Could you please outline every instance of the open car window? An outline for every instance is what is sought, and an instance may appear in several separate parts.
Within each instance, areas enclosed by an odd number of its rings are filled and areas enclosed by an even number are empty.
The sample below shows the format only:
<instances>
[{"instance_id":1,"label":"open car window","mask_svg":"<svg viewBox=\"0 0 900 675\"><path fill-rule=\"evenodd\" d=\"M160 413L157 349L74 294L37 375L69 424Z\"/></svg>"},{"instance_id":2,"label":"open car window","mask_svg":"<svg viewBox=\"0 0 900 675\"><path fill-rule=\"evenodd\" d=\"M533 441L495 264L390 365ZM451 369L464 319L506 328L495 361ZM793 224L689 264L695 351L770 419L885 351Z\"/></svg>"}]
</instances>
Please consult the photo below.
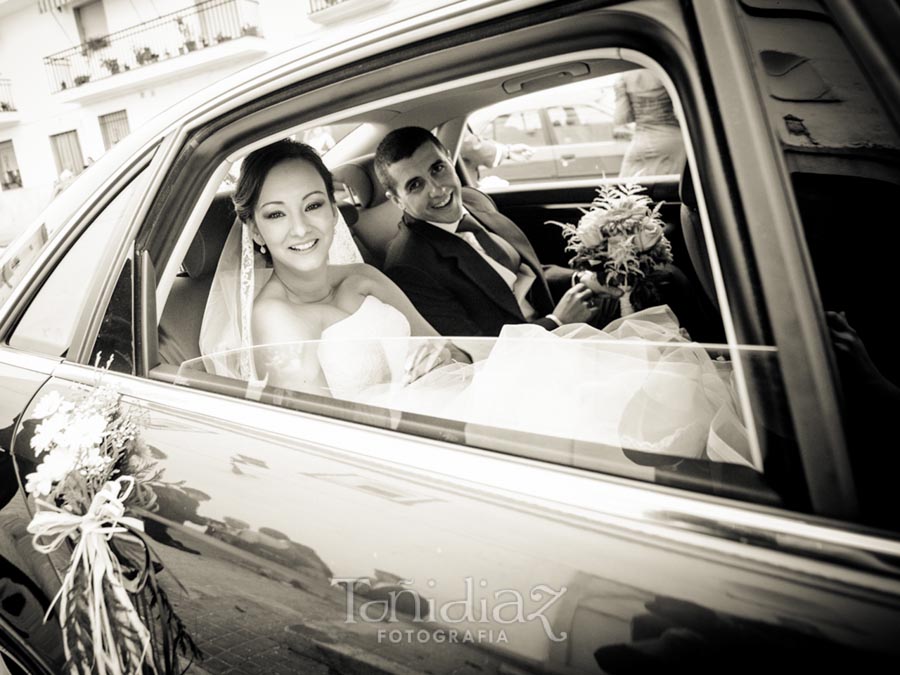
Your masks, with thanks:
<instances>
[{"instance_id":1,"label":"open car window","mask_svg":"<svg viewBox=\"0 0 900 675\"><path fill-rule=\"evenodd\" d=\"M530 93L474 111L467 120L469 132L463 138L460 157L479 187L485 189L533 183L566 183L600 178L632 178L642 180L681 174L686 158L681 128L665 85L651 70L641 68Z\"/></svg>"},{"instance_id":2,"label":"open car window","mask_svg":"<svg viewBox=\"0 0 900 675\"><path fill-rule=\"evenodd\" d=\"M561 223L577 228L601 186L628 186L639 180L661 221L660 229L671 243L671 265L639 310L672 315L675 324L660 334L638 330L628 321L586 339L562 338L535 325L523 324L498 339L451 338L476 358L474 364L438 368L409 386L402 386L402 367L417 341L389 336L343 339L346 358L336 359L345 369L366 371L366 379L349 387L329 381L324 371L295 366L333 348L334 339L253 347L204 357L197 343L220 251L235 220L230 185L221 186L188 248L159 321L159 364L149 375L184 386L475 447L661 484L809 512L810 503L781 372L782 353L762 329L755 334L736 325L728 297L729 274L717 256L719 223L711 222L699 189L693 188L698 173L685 166L689 134L673 111L678 109L677 93L662 71L656 70L649 87L668 125L667 136L675 139L662 176L645 168L623 178L595 166L562 192L543 179L538 189L512 182L502 191L489 190L499 211L522 229L542 263L575 264ZM541 120L540 137L566 148L583 149L585 132L628 151L638 134L637 122L617 117L616 90L628 72L645 78L647 69L622 61L620 72L608 76L610 62L603 60L603 75L566 87L515 97L485 114L456 116L458 135L467 127L512 142L516 136L502 136L499 123L524 131ZM339 190L337 203L364 260L379 268L399 226L401 212L385 196L372 167L377 138L364 148L362 134L351 135L359 150L341 163L329 162ZM463 101L467 83L448 83L441 93L449 101ZM450 117L427 127L449 134ZM254 365L254 375L234 376L242 363ZM404 109L417 110L415 97L432 95L412 92ZM271 141L298 133L287 126L280 135L273 129ZM585 101L584 92L593 87L602 93ZM361 365L356 355L378 354ZM440 109L435 99L420 108ZM232 365L221 371L216 361ZM577 93L565 100L559 92Z\"/></svg>"}]
</instances>

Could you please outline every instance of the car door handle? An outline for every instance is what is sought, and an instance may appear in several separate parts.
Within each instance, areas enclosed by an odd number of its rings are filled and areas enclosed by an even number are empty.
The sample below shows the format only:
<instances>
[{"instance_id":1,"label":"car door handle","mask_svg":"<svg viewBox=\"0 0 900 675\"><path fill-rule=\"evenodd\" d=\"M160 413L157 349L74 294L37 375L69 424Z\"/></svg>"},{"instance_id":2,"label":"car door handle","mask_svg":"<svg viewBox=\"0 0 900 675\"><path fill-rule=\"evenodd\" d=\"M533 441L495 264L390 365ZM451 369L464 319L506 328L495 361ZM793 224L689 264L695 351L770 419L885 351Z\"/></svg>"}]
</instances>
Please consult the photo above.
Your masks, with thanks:
<instances>
[{"instance_id":1,"label":"car door handle","mask_svg":"<svg viewBox=\"0 0 900 675\"><path fill-rule=\"evenodd\" d=\"M561 159L566 160L573 160L577 157L574 153L570 154L571 153L561 154Z\"/></svg>"}]
</instances>

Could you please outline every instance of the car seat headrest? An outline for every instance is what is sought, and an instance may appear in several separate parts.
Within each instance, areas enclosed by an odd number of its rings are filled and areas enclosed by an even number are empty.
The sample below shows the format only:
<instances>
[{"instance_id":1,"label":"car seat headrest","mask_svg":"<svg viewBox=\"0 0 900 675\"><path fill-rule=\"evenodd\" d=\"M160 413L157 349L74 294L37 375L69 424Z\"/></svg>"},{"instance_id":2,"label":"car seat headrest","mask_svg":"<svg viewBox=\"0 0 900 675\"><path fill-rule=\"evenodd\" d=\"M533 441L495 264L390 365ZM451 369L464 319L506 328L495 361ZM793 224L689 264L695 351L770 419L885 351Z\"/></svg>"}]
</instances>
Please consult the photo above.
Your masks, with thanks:
<instances>
[{"instance_id":1,"label":"car seat headrest","mask_svg":"<svg viewBox=\"0 0 900 675\"><path fill-rule=\"evenodd\" d=\"M372 201L373 191L373 186L368 174L364 168L355 163L349 163L336 168L333 172L335 182L344 184L356 204L361 208L368 208Z\"/></svg>"},{"instance_id":2,"label":"car seat headrest","mask_svg":"<svg viewBox=\"0 0 900 675\"><path fill-rule=\"evenodd\" d=\"M214 273L226 239L235 220L236 215L230 193L216 195L206 214L182 263L182 268L189 277L196 279L203 278Z\"/></svg>"},{"instance_id":3,"label":"car seat headrest","mask_svg":"<svg viewBox=\"0 0 900 675\"><path fill-rule=\"evenodd\" d=\"M357 205L362 209L372 208L381 204L387 200L385 189L376 176L374 168L374 154L368 154L338 167L333 172L335 180L344 183L353 192Z\"/></svg>"}]
</instances>

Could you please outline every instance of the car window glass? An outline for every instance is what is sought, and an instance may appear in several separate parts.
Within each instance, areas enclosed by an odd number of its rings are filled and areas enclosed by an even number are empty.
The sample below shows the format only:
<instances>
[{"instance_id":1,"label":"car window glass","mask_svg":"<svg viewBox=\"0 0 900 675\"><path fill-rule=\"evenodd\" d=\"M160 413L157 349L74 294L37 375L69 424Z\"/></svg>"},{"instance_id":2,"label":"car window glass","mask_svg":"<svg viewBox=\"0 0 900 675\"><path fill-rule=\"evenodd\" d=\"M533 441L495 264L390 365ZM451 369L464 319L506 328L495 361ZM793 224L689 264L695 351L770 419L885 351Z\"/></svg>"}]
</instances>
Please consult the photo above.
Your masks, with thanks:
<instances>
[{"instance_id":1,"label":"car window glass","mask_svg":"<svg viewBox=\"0 0 900 675\"><path fill-rule=\"evenodd\" d=\"M588 179L639 176L643 179L681 174L686 159L681 130L669 97L661 81L647 69L637 69L529 94L474 112L468 120L475 137L497 147L497 152L476 154L468 148L478 143L462 144L461 159L471 170L476 170L479 186L486 189L527 183L581 181ZM543 139L537 137L536 127L541 127ZM522 105L530 108L521 113Z\"/></svg>"},{"instance_id":2,"label":"car window glass","mask_svg":"<svg viewBox=\"0 0 900 675\"><path fill-rule=\"evenodd\" d=\"M116 196L99 214L67 252L36 294L9 338L10 346L53 356L63 356L68 349L78 319L88 301L87 292L95 275L106 271L97 269L97 262L108 243L114 239L112 234L126 216L135 196L140 195L146 181L147 172L143 172Z\"/></svg>"},{"instance_id":3,"label":"car window glass","mask_svg":"<svg viewBox=\"0 0 900 675\"><path fill-rule=\"evenodd\" d=\"M99 330L89 362L93 364L101 364L114 371L130 374L134 372L133 295L132 256L126 258Z\"/></svg>"},{"instance_id":4,"label":"car window glass","mask_svg":"<svg viewBox=\"0 0 900 675\"><path fill-rule=\"evenodd\" d=\"M896 273L889 260L900 245L895 203L900 185L900 135L879 100L876 82L866 76L838 29L820 16L799 17L775 12L767 16L742 15L757 77L765 94L763 98L785 159L837 361L851 461L865 519L898 525L893 478L900 467L893 453L872 453L894 434L891 421L900 401L900 356L888 316L898 288Z\"/></svg>"},{"instance_id":5,"label":"car window glass","mask_svg":"<svg viewBox=\"0 0 900 675\"><path fill-rule=\"evenodd\" d=\"M305 129L294 136L295 139L303 142L313 147L319 154L324 155L329 151L348 134L360 125L352 122L326 125L319 125Z\"/></svg>"},{"instance_id":6,"label":"car window glass","mask_svg":"<svg viewBox=\"0 0 900 675\"><path fill-rule=\"evenodd\" d=\"M448 359L409 384L404 369L413 354L445 349L444 338L347 338L337 323L327 339L267 345L215 354L185 362L178 371L177 384L205 389L210 373L233 374L252 361L256 375L247 383L233 383L233 394L301 408L313 402L329 415L356 421L378 419L387 427L392 419L416 420L419 433L469 444L515 448L516 452L563 464L640 478L679 482L700 481L712 471L723 474L757 500L771 503L778 498L762 479L762 461L751 446L740 407L732 365L721 347L691 343L665 329L667 311L661 308L640 326L632 324L598 338L550 339L528 326L508 330L499 338L453 338L453 345L473 357L472 365ZM303 367L304 355L316 354L323 369L310 375ZM764 351L755 354L761 364L774 356Z\"/></svg>"}]
</instances>

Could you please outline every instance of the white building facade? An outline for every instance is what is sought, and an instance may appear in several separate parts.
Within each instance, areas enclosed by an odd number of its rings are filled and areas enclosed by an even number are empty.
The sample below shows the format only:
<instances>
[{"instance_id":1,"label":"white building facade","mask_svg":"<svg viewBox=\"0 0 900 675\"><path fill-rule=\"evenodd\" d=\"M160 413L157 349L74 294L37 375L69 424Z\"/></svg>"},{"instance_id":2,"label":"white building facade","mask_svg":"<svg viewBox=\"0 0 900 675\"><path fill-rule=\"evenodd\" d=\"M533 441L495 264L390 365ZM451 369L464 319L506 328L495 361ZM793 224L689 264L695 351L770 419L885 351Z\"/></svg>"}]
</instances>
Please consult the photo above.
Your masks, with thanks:
<instances>
[{"instance_id":1,"label":"white building facade","mask_svg":"<svg viewBox=\"0 0 900 675\"><path fill-rule=\"evenodd\" d=\"M416 11L413 0L133 0L0 0L0 246L4 245L34 218L58 190L123 136L169 106L209 84L268 55L303 42L325 30L334 31L336 41L348 23L381 17L391 21L396 13Z\"/></svg>"}]
</instances>

